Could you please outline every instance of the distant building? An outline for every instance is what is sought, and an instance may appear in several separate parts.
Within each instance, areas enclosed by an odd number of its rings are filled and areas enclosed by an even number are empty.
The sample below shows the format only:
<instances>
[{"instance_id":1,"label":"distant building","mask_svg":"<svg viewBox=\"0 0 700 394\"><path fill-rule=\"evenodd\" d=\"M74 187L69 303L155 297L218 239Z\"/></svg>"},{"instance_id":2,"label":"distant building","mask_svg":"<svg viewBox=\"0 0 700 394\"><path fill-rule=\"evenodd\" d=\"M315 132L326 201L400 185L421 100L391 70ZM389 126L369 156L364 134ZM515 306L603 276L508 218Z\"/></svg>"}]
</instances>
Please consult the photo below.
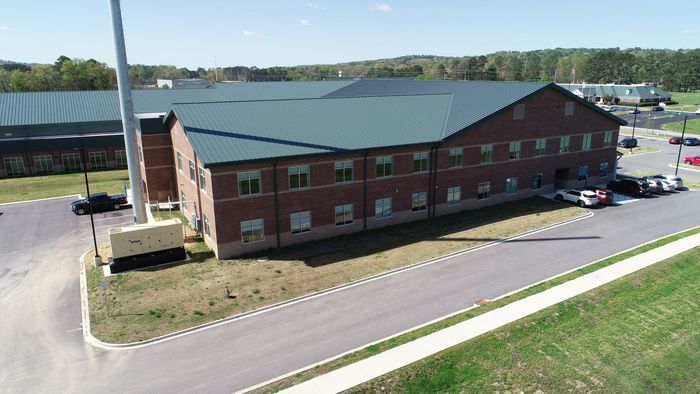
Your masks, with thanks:
<instances>
[{"instance_id":1,"label":"distant building","mask_svg":"<svg viewBox=\"0 0 700 394\"><path fill-rule=\"evenodd\" d=\"M661 103L667 103L672 101L671 94L658 87L649 85L627 85L605 84L558 84L584 100L595 103L602 103L605 96L613 96L612 104L647 105L655 105Z\"/></svg>"},{"instance_id":2,"label":"distant building","mask_svg":"<svg viewBox=\"0 0 700 394\"><path fill-rule=\"evenodd\" d=\"M182 89L191 89L206 88L210 87L209 81L205 79L157 79L157 88Z\"/></svg>"}]
</instances>

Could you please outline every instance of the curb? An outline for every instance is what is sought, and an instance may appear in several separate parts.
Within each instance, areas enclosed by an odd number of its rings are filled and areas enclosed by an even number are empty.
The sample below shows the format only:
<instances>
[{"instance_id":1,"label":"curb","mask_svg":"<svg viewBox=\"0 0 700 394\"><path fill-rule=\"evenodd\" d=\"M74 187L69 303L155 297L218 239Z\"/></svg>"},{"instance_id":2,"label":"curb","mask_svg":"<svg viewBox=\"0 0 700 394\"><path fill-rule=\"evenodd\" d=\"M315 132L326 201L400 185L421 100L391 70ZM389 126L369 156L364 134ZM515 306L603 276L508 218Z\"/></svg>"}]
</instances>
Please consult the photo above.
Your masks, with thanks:
<instances>
[{"instance_id":1,"label":"curb","mask_svg":"<svg viewBox=\"0 0 700 394\"><path fill-rule=\"evenodd\" d=\"M505 238L451 253L431 259L370 276L359 280L304 295L274 304L214 321L138 342L133 342L121 344L106 343L94 337L90 331L89 312L87 297L87 288L85 274L84 256L90 251L86 251L81 257L81 300L81 305L83 309L83 328L86 341L93 346L107 350L127 350L141 348L177 338L195 332L211 328L247 318L332 293L344 290L390 276L436 263L454 257L497 245L512 240L560 226L565 225L592 217L594 213L589 210L585 215L531 230Z\"/></svg>"},{"instance_id":2,"label":"curb","mask_svg":"<svg viewBox=\"0 0 700 394\"><path fill-rule=\"evenodd\" d=\"M678 169L680 170L684 170L694 172L696 172L700 173L700 170L689 168L681 167L679 164ZM668 166L675 169L676 167L676 165L671 163Z\"/></svg>"},{"instance_id":3,"label":"curb","mask_svg":"<svg viewBox=\"0 0 700 394\"><path fill-rule=\"evenodd\" d=\"M75 197L80 198L81 198L80 194L75 194L73 195L68 195L39 199L31 200L19 201L3 203L0 203L0 207L1 206L26 203L38 202L52 200L61 199L70 197L75 198Z\"/></svg>"}]
</instances>

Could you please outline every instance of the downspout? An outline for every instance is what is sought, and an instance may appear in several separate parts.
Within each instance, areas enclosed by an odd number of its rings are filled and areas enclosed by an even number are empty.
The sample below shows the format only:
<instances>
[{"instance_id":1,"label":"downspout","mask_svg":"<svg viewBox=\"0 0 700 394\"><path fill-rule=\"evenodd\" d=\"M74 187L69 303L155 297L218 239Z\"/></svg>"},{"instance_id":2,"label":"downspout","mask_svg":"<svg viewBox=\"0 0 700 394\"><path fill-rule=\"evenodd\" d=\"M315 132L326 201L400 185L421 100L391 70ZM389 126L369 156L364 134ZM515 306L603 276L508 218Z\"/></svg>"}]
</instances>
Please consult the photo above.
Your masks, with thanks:
<instances>
[{"instance_id":1,"label":"downspout","mask_svg":"<svg viewBox=\"0 0 700 394\"><path fill-rule=\"evenodd\" d=\"M202 227L201 223L203 222L202 206L201 201L201 194L200 173L200 168L198 163L197 156L196 152L193 152L194 156L196 188L197 190L197 201L198 219L199 223L197 223L197 231L199 234L203 234Z\"/></svg>"},{"instance_id":2,"label":"downspout","mask_svg":"<svg viewBox=\"0 0 700 394\"><path fill-rule=\"evenodd\" d=\"M430 209L432 201L431 199L432 193L432 187L433 167L434 155L435 157L434 151L435 147L431 147L429 155L429 169L428 167L429 172L428 185L427 197L428 217L431 217L431 209Z\"/></svg>"},{"instance_id":3,"label":"downspout","mask_svg":"<svg viewBox=\"0 0 700 394\"><path fill-rule=\"evenodd\" d=\"M363 231L367 231L367 161L368 151L365 151L363 158Z\"/></svg>"},{"instance_id":4,"label":"downspout","mask_svg":"<svg viewBox=\"0 0 700 394\"><path fill-rule=\"evenodd\" d=\"M440 146L440 143L438 143L435 148L435 157L433 170L434 176L433 174L432 201L432 216L434 217L436 214L436 206L437 180L438 154L438 150Z\"/></svg>"},{"instance_id":5,"label":"downspout","mask_svg":"<svg viewBox=\"0 0 700 394\"><path fill-rule=\"evenodd\" d=\"M277 172L277 166L278 162L275 160L273 163L273 180L274 200L275 222L276 238L276 242L277 248L281 247L280 235L279 224L279 206L278 195Z\"/></svg>"}]
</instances>

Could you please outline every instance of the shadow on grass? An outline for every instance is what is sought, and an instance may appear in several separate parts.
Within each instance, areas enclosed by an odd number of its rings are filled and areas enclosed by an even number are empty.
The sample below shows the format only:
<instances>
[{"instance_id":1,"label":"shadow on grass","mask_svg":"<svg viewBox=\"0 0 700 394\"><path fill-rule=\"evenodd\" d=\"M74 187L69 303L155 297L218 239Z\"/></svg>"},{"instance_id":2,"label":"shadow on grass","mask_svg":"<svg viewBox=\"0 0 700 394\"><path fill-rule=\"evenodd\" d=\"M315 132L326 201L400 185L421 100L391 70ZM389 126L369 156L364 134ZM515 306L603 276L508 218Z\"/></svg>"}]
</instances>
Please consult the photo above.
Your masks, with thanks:
<instances>
[{"instance_id":1,"label":"shadow on grass","mask_svg":"<svg viewBox=\"0 0 700 394\"><path fill-rule=\"evenodd\" d=\"M277 250L272 249L265 252L270 259L301 261L311 267L318 267L360 257L376 254L407 245L425 241L450 242L471 241L477 243L483 243L497 240L501 238L450 238L449 235L483 226L488 226L503 221L527 215L549 213L572 207L568 205L552 201L543 197L535 197L527 199L443 216L390 226L303 244L290 246ZM258 253L241 258L254 258L262 253ZM544 238L538 240L558 240L554 238ZM355 226L362 226L357 222ZM526 240L529 242L537 240Z\"/></svg>"}]
</instances>

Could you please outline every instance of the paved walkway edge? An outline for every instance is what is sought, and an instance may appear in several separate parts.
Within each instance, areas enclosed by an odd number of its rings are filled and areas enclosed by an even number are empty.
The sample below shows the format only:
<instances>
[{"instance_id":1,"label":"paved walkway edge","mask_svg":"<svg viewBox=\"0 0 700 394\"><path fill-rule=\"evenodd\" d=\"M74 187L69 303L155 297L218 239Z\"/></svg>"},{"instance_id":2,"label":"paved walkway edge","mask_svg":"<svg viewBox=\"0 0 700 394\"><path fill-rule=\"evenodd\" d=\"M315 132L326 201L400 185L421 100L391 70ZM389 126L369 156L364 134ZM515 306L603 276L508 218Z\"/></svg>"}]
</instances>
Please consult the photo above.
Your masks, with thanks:
<instances>
[{"instance_id":1,"label":"paved walkway edge","mask_svg":"<svg viewBox=\"0 0 700 394\"><path fill-rule=\"evenodd\" d=\"M700 234L695 234L654 249L603 268L544 291L509 304L497 309L405 344L310 380L283 391L285 393L334 393L341 392L444 350L569 299L664 260L694 248L700 246Z\"/></svg>"}]
</instances>

